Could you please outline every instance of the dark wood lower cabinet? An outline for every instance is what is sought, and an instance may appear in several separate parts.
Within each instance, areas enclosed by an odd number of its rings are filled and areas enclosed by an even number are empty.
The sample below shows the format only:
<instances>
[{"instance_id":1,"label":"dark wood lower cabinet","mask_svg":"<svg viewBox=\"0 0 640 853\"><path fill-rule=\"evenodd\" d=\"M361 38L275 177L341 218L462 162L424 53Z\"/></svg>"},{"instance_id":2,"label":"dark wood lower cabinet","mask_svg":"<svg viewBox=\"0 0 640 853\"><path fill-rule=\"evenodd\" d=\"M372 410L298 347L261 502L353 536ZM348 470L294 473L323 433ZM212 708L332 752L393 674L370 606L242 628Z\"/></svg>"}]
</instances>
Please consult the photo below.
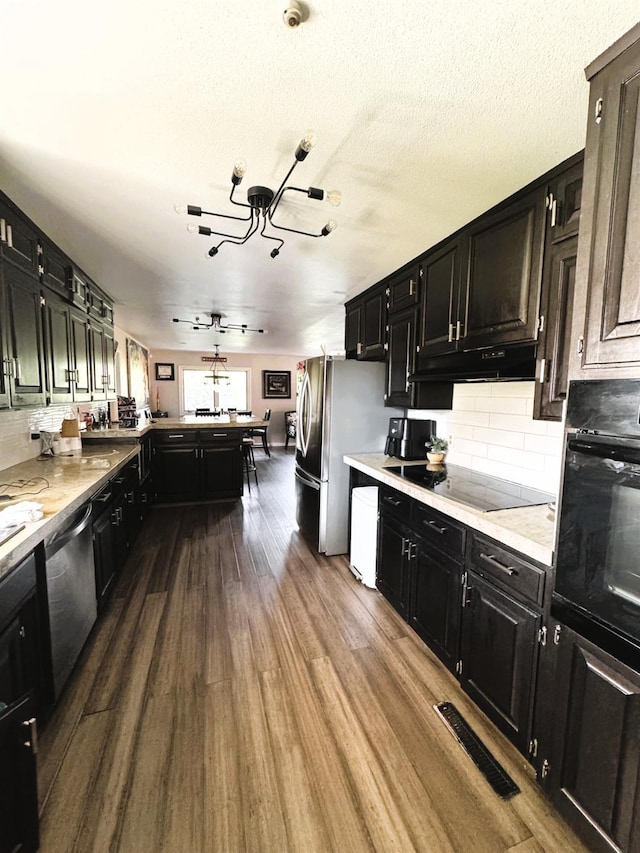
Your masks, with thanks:
<instances>
[{"instance_id":1,"label":"dark wood lower cabinet","mask_svg":"<svg viewBox=\"0 0 640 853\"><path fill-rule=\"evenodd\" d=\"M545 726L551 733L552 750L544 756L540 778L558 809L583 837L594 851L623 851L633 853L640 851L640 673L624 665L565 625L551 623L550 630L558 641L548 646L548 654L556 656L549 683L541 686L554 692L554 702Z\"/></svg>"},{"instance_id":2,"label":"dark wood lower cabinet","mask_svg":"<svg viewBox=\"0 0 640 853\"><path fill-rule=\"evenodd\" d=\"M184 501L197 500L199 496L199 463L198 448L194 446L188 447L158 447L154 459L154 471L153 475L160 501Z\"/></svg>"},{"instance_id":3,"label":"dark wood lower cabinet","mask_svg":"<svg viewBox=\"0 0 640 853\"><path fill-rule=\"evenodd\" d=\"M435 652L451 671L454 671L458 660L459 646L461 589L462 568L459 563L446 554L418 540L416 544L413 568L413 584L409 614L409 624Z\"/></svg>"},{"instance_id":4,"label":"dark wood lower cabinet","mask_svg":"<svg viewBox=\"0 0 640 853\"><path fill-rule=\"evenodd\" d=\"M201 474L201 495L203 499L232 498L242 494L243 482L242 483L243 469L242 450L238 445L226 446L205 447L201 448L200 470Z\"/></svg>"},{"instance_id":5,"label":"dark wood lower cabinet","mask_svg":"<svg viewBox=\"0 0 640 853\"><path fill-rule=\"evenodd\" d=\"M39 848L38 807L35 743L36 703L32 692L0 713L0 789L3 793L0 797L0 853L32 853Z\"/></svg>"},{"instance_id":6,"label":"dark wood lower cabinet","mask_svg":"<svg viewBox=\"0 0 640 853\"><path fill-rule=\"evenodd\" d=\"M409 530L399 525L397 521L381 512L379 526L377 571L376 582L379 590L402 616L406 617L408 601L411 535Z\"/></svg>"},{"instance_id":7,"label":"dark wood lower cabinet","mask_svg":"<svg viewBox=\"0 0 640 853\"><path fill-rule=\"evenodd\" d=\"M541 615L474 573L468 572L467 577L465 605L463 613L461 654L462 662L461 682L464 689L522 751L527 753L531 729L533 697L538 653L538 632L541 626Z\"/></svg>"},{"instance_id":8,"label":"dark wood lower cabinet","mask_svg":"<svg viewBox=\"0 0 640 853\"><path fill-rule=\"evenodd\" d=\"M235 429L231 431L203 430L179 433L159 432L155 437L155 451L153 459L153 480L159 501L166 502L179 502L233 498L241 498L243 487L242 432Z\"/></svg>"}]
</instances>

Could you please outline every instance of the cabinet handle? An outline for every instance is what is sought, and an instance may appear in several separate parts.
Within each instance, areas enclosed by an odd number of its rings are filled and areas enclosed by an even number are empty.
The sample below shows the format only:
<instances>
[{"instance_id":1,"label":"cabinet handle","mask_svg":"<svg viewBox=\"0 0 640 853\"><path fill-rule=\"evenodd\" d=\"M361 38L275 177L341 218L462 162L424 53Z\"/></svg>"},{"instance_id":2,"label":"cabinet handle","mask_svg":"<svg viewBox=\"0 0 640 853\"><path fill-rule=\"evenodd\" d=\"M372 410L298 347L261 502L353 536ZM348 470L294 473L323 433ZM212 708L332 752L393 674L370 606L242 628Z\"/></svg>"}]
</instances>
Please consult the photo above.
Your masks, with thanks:
<instances>
[{"instance_id":1,"label":"cabinet handle","mask_svg":"<svg viewBox=\"0 0 640 853\"><path fill-rule=\"evenodd\" d=\"M171 434L167 437L171 439L184 438L184 434Z\"/></svg>"},{"instance_id":2,"label":"cabinet handle","mask_svg":"<svg viewBox=\"0 0 640 853\"><path fill-rule=\"evenodd\" d=\"M544 358L540 360L540 364L538 380L539 384L544 384L546 377L546 368L547 360Z\"/></svg>"},{"instance_id":3,"label":"cabinet handle","mask_svg":"<svg viewBox=\"0 0 640 853\"><path fill-rule=\"evenodd\" d=\"M4 367L3 372L6 377L11 378L13 377L13 364L11 359L4 359L3 362Z\"/></svg>"},{"instance_id":4,"label":"cabinet handle","mask_svg":"<svg viewBox=\"0 0 640 853\"><path fill-rule=\"evenodd\" d=\"M452 323L450 323L449 326L448 338L448 342L453 342L454 338L453 337L454 331L454 327Z\"/></svg>"},{"instance_id":5,"label":"cabinet handle","mask_svg":"<svg viewBox=\"0 0 640 853\"><path fill-rule=\"evenodd\" d=\"M4 218L0 218L0 242L6 242L6 221Z\"/></svg>"},{"instance_id":6,"label":"cabinet handle","mask_svg":"<svg viewBox=\"0 0 640 853\"><path fill-rule=\"evenodd\" d=\"M458 341L461 339L462 335L462 330L461 332L462 327L461 322L459 319L456 324L456 336L455 340Z\"/></svg>"},{"instance_id":7,"label":"cabinet handle","mask_svg":"<svg viewBox=\"0 0 640 853\"><path fill-rule=\"evenodd\" d=\"M415 286L416 282L412 277L409 282L409 295L414 297L415 293Z\"/></svg>"},{"instance_id":8,"label":"cabinet handle","mask_svg":"<svg viewBox=\"0 0 640 853\"><path fill-rule=\"evenodd\" d=\"M481 559L485 560L489 565L510 576L518 575L517 567L511 566L506 566L500 562L492 555L481 553L480 555Z\"/></svg>"},{"instance_id":9,"label":"cabinet handle","mask_svg":"<svg viewBox=\"0 0 640 853\"><path fill-rule=\"evenodd\" d=\"M422 523L427 526L434 530L438 533L442 535L446 534L448 531L448 529L440 526L432 520L425 520L423 519Z\"/></svg>"},{"instance_id":10,"label":"cabinet handle","mask_svg":"<svg viewBox=\"0 0 640 853\"><path fill-rule=\"evenodd\" d=\"M10 248L14 248L13 246L12 231L12 226L9 224L7 224L6 231L6 240L7 244Z\"/></svg>"},{"instance_id":11,"label":"cabinet handle","mask_svg":"<svg viewBox=\"0 0 640 853\"><path fill-rule=\"evenodd\" d=\"M384 501L391 504L392 506L397 507L401 504L401 500L395 499L389 496L385 496Z\"/></svg>"},{"instance_id":12,"label":"cabinet handle","mask_svg":"<svg viewBox=\"0 0 640 853\"><path fill-rule=\"evenodd\" d=\"M22 722L22 726L28 730L28 739L24 741L24 745L31 748L33 755L37 754L38 750L37 723L36 718L33 717Z\"/></svg>"},{"instance_id":13,"label":"cabinet handle","mask_svg":"<svg viewBox=\"0 0 640 853\"><path fill-rule=\"evenodd\" d=\"M557 222L557 200L554 196L551 206L551 219L550 223L551 227L555 227Z\"/></svg>"},{"instance_id":14,"label":"cabinet handle","mask_svg":"<svg viewBox=\"0 0 640 853\"><path fill-rule=\"evenodd\" d=\"M595 104L594 112L594 116L596 124L598 124L601 122L603 115L603 98L599 98Z\"/></svg>"},{"instance_id":15,"label":"cabinet handle","mask_svg":"<svg viewBox=\"0 0 640 853\"><path fill-rule=\"evenodd\" d=\"M14 361L15 369L14 375L17 382L20 382L21 378L21 375L19 358L15 357L13 360Z\"/></svg>"},{"instance_id":16,"label":"cabinet handle","mask_svg":"<svg viewBox=\"0 0 640 853\"><path fill-rule=\"evenodd\" d=\"M356 351L357 355L361 355L363 352L363 344L360 342L357 343Z\"/></svg>"}]
</instances>

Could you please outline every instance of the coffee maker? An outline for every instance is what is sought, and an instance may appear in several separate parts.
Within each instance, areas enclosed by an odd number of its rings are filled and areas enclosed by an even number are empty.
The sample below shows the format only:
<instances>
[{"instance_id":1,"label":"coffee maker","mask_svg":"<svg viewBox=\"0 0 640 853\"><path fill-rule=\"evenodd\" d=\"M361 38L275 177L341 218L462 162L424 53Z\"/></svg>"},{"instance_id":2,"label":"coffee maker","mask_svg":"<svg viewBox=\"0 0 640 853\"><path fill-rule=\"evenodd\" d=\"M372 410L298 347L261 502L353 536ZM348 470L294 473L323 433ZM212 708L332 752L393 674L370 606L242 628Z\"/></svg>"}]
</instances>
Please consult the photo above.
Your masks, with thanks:
<instances>
[{"instance_id":1,"label":"coffee maker","mask_svg":"<svg viewBox=\"0 0 640 853\"><path fill-rule=\"evenodd\" d=\"M436 435L436 422L432 420L417 420L406 418L389 418L389 428L384 451L386 455L408 460L426 458L426 443L432 435Z\"/></svg>"}]
</instances>

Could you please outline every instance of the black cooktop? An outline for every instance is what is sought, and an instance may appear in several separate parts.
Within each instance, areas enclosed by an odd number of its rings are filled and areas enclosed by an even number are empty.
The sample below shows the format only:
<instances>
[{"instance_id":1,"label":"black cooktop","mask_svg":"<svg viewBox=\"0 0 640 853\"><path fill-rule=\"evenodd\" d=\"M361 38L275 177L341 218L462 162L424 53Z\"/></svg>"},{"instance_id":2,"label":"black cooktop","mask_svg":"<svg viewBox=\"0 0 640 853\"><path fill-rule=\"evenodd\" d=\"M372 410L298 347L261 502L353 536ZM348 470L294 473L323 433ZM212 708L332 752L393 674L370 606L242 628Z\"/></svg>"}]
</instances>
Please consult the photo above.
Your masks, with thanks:
<instances>
[{"instance_id":1,"label":"black cooktop","mask_svg":"<svg viewBox=\"0 0 640 853\"><path fill-rule=\"evenodd\" d=\"M439 495L444 496L482 511L490 511L549 503L555 500L555 496L526 486L454 465L441 465L413 464L385 467L385 471L395 473L410 482L428 489Z\"/></svg>"}]
</instances>

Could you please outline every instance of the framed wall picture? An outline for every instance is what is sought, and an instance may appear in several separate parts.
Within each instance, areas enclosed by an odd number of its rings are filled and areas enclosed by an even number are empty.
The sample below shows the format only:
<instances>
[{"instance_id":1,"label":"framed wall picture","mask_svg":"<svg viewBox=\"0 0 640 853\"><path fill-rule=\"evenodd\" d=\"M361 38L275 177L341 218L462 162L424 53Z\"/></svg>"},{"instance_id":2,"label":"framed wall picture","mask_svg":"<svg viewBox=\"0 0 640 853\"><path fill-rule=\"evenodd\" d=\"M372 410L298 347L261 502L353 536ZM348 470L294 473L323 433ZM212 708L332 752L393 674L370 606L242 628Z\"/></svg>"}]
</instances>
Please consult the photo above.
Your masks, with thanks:
<instances>
[{"instance_id":1,"label":"framed wall picture","mask_svg":"<svg viewBox=\"0 0 640 853\"><path fill-rule=\"evenodd\" d=\"M276 371L262 370L263 394L263 398L291 398L291 371Z\"/></svg>"},{"instance_id":2,"label":"framed wall picture","mask_svg":"<svg viewBox=\"0 0 640 853\"><path fill-rule=\"evenodd\" d=\"M174 380L174 363L155 363L155 376L156 380Z\"/></svg>"},{"instance_id":3,"label":"framed wall picture","mask_svg":"<svg viewBox=\"0 0 640 853\"><path fill-rule=\"evenodd\" d=\"M127 373L129 392L129 397L134 397L138 408L148 405L150 400L149 391L148 350L135 340L126 338L127 356Z\"/></svg>"}]
</instances>

